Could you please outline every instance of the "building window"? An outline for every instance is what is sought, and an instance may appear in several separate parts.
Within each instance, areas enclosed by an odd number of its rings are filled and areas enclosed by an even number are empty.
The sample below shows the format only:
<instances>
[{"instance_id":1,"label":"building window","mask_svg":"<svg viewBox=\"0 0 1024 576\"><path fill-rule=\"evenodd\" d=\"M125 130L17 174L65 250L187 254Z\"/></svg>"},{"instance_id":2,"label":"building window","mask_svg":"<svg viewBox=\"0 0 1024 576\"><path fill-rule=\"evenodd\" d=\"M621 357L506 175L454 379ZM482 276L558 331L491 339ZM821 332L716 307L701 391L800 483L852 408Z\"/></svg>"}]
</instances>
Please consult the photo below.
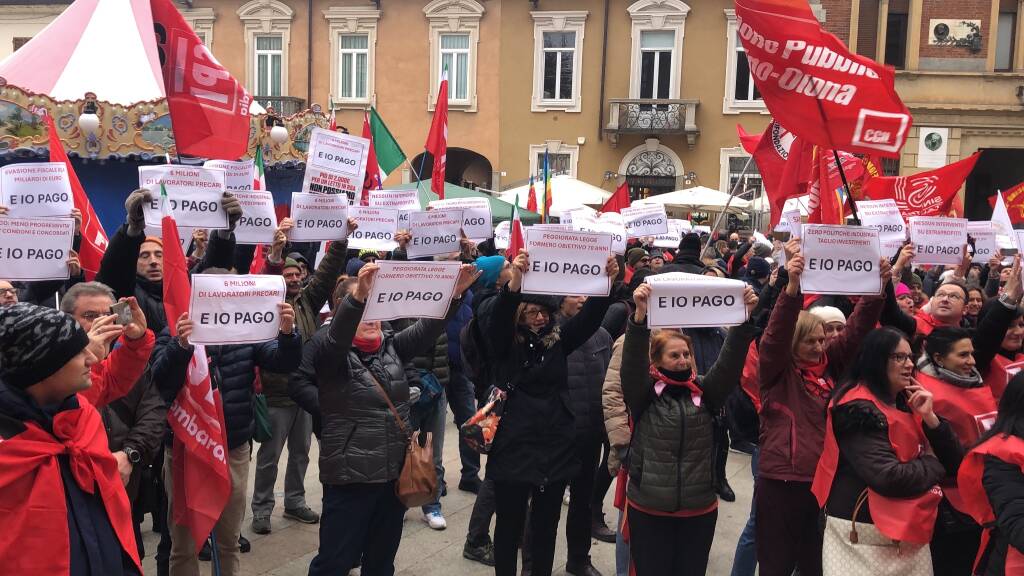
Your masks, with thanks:
<instances>
[{"instance_id":1,"label":"building window","mask_svg":"<svg viewBox=\"0 0 1024 576\"><path fill-rule=\"evenodd\" d=\"M331 42L331 107L363 108L374 103L375 48L380 11L367 7L330 7L323 12L325 18L328 22Z\"/></svg>"},{"instance_id":2,"label":"building window","mask_svg":"<svg viewBox=\"0 0 1024 576\"><path fill-rule=\"evenodd\" d=\"M640 0L627 7L632 23L632 51L630 85L630 99L678 99L680 92L681 64L685 19L690 9L688 5L678 0Z\"/></svg>"},{"instance_id":3,"label":"building window","mask_svg":"<svg viewBox=\"0 0 1024 576\"><path fill-rule=\"evenodd\" d=\"M543 178L544 160L545 152L547 152L549 172L552 177L564 175L576 178L579 150L579 146L563 144L559 141L551 141L545 144L530 146L530 172L539 183Z\"/></svg>"},{"instance_id":4,"label":"building window","mask_svg":"<svg viewBox=\"0 0 1024 576\"><path fill-rule=\"evenodd\" d=\"M887 18L884 61L886 65L890 65L897 69L902 69L905 67L907 47L908 27L908 14L904 13L894 13L890 11Z\"/></svg>"},{"instance_id":5,"label":"building window","mask_svg":"<svg viewBox=\"0 0 1024 576\"><path fill-rule=\"evenodd\" d=\"M727 59L723 113L728 114L735 114L745 112L752 112L767 114L767 109L757 88L750 70L746 52L737 32L738 26L734 9L724 10L727 21L726 33L727 45Z\"/></svg>"},{"instance_id":6,"label":"building window","mask_svg":"<svg viewBox=\"0 0 1024 576\"><path fill-rule=\"evenodd\" d=\"M274 36L257 36L255 56L256 60L256 96L282 96L282 61L283 53L281 36Z\"/></svg>"},{"instance_id":7,"label":"building window","mask_svg":"<svg viewBox=\"0 0 1024 576\"><path fill-rule=\"evenodd\" d=\"M476 76L480 21L485 11L484 6L476 0L433 0L423 8L429 27L431 86L435 87L428 95L428 111L432 112L443 72L447 69L449 84L449 109L473 112L477 110Z\"/></svg>"},{"instance_id":8,"label":"building window","mask_svg":"<svg viewBox=\"0 0 1024 576\"><path fill-rule=\"evenodd\" d=\"M554 110L573 112L581 112L581 96L582 50L587 11L533 11L535 48L533 93L531 110L535 112Z\"/></svg>"},{"instance_id":9,"label":"building window","mask_svg":"<svg viewBox=\"0 0 1024 576\"><path fill-rule=\"evenodd\" d=\"M196 34L200 41L208 48L212 50L214 23L216 19L216 15L213 8L189 8L179 5L177 7L188 24Z\"/></svg>"},{"instance_id":10,"label":"building window","mask_svg":"<svg viewBox=\"0 0 1024 576\"><path fill-rule=\"evenodd\" d=\"M367 84L369 51L368 46L368 35L341 35L341 80L340 95L342 99L352 100L354 99L363 100L367 99Z\"/></svg>"},{"instance_id":11,"label":"building window","mask_svg":"<svg viewBox=\"0 0 1024 576\"><path fill-rule=\"evenodd\" d=\"M17 51L31 40L31 37L13 37L13 51Z\"/></svg>"},{"instance_id":12,"label":"building window","mask_svg":"<svg viewBox=\"0 0 1024 576\"><path fill-rule=\"evenodd\" d=\"M442 72L446 71L449 82L448 95L449 101L464 102L468 99L468 76L470 53L470 38L468 34L442 34L440 38L440 56Z\"/></svg>"},{"instance_id":13,"label":"building window","mask_svg":"<svg viewBox=\"0 0 1024 576\"><path fill-rule=\"evenodd\" d=\"M1000 12L998 20L998 33L997 37L995 71L1010 71L1013 67L1013 58L1016 29L1017 12Z\"/></svg>"}]
</instances>

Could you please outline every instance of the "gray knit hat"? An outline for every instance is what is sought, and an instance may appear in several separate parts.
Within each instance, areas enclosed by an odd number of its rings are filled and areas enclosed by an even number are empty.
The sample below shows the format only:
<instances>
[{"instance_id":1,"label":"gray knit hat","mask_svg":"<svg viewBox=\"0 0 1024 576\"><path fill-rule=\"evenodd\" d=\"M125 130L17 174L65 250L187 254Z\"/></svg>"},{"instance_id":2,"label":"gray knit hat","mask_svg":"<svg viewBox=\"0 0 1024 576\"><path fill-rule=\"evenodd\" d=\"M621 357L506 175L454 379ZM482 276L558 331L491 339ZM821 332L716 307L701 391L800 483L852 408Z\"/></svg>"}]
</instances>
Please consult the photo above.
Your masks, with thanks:
<instances>
[{"instance_id":1,"label":"gray knit hat","mask_svg":"<svg viewBox=\"0 0 1024 576\"><path fill-rule=\"evenodd\" d=\"M20 303L0 309L0 380L10 386L25 389L43 380L58 371L90 343L87 334L71 316L57 310L27 303Z\"/></svg>"}]
</instances>

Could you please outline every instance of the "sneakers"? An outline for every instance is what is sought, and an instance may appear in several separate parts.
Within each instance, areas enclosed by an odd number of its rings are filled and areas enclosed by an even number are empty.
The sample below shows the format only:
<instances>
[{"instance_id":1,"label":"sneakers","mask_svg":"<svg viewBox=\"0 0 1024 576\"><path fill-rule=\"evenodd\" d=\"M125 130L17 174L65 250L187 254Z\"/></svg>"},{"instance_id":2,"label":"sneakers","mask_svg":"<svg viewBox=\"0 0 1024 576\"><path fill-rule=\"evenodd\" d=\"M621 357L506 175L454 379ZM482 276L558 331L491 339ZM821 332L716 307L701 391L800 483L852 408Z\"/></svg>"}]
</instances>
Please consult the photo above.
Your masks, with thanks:
<instances>
[{"instance_id":1,"label":"sneakers","mask_svg":"<svg viewBox=\"0 0 1024 576\"><path fill-rule=\"evenodd\" d=\"M480 546L474 546L468 541L464 544L463 557L469 560L493 567L495 565L493 549L493 544L489 542Z\"/></svg>"},{"instance_id":2,"label":"sneakers","mask_svg":"<svg viewBox=\"0 0 1024 576\"><path fill-rule=\"evenodd\" d=\"M254 516L251 523L251 528L254 533L263 535L271 533L271 524L269 516Z\"/></svg>"},{"instance_id":3,"label":"sneakers","mask_svg":"<svg viewBox=\"0 0 1024 576\"><path fill-rule=\"evenodd\" d=\"M423 522L427 524L432 530L445 530L447 526L446 521L440 511L435 511L424 514L423 518Z\"/></svg>"},{"instance_id":4,"label":"sneakers","mask_svg":"<svg viewBox=\"0 0 1024 576\"><path fill-rule=\"evenodd\" d=\"M318 524L321 517L307 506L296 509L285 509L283 516L306 524Z\"/></svg>"}]
</instances>

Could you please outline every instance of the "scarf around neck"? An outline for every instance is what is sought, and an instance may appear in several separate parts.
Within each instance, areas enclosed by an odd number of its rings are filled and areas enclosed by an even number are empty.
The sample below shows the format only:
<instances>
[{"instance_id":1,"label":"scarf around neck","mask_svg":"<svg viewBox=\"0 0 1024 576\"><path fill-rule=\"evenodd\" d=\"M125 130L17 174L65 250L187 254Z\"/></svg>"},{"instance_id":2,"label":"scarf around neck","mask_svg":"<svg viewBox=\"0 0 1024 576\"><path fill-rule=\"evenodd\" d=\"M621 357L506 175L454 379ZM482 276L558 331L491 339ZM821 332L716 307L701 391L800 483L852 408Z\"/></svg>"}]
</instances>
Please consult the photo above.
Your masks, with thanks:
<instances>
[{"instance_id":1,"label":"scarf around neck","mask_svg":"<svg viewBox=\"0 0 1024 576\"><path fill-rule=\"evenodd\" d=\"M365 354L375 353L381 348L382 342L382 334L378 332L375 338L366 339L357 337L353 338L353 345L361 352Z\"/></svg>"},{"instance_id":2,"label":"scarf around neck","mask_svg":"<svg viewBox=\"0 0 1024 576\"><path fill-rule=\"evenodd\" d=\"M683 380L677 380L669 377L652 364L649 368L650 377L655 380L654 391L659 398L668 386L687 388L690 391L691 399L695 406L701 406L701 402L702 390L696 383L691 370L689 379Z\"/></svg>"},{"instance_id":3,"label":"scarf around neck","mask_svg":"<svg viewBox=\"0 0 1024 576\"><path fill-rule=\"evenodd\" d=\"M830 398L834 387L834 382L827 373L828 365L827 357L823 355L822 360L815 364L811 364L797 363L797 367L805 383L805 387L811 392L821 397L826 398Z\"/></svg>"},{"instance_id":4,"label":"scarf around neck","mask_svg":"<svg viewBox=\"0 0 1024 576\"><path fill-rule=\"evenodd\" d=\"M962 388L974 388L982 385L983 379L980 373L976 368L972 368L972 373L968 376L964 376L940 366L927 357L923 357L918 364L918 370L928 375Z\"/></svg>"}]
</instances>

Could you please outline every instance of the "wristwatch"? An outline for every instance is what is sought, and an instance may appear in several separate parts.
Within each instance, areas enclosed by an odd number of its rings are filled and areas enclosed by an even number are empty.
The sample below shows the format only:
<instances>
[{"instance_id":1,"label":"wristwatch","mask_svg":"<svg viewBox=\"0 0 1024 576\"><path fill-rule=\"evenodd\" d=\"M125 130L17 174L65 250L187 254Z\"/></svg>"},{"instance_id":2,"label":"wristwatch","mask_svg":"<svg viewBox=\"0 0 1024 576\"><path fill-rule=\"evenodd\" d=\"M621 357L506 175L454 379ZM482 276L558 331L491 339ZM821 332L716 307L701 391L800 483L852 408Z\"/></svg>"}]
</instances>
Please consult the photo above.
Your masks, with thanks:
<instances>
[{"instance_id":1,"label":"wristwatch","mask_svg":"<svg viewBox=\"0 0 1024 576\"><path fill-rule=\"evenodd\" d=\"M998 299L1000 303L1007 307L1007 308L1012 309L1016 308L1016 304L1012 298L1008 294L1004 293L999 295Z\"/></svg>"},{"instance_id":2,"label":"wristwatch","mask_svg":"<svg viewBox=\"0 0 1024 576\"><path fill-rule=\"evenodd\" d=\"M141 453L133 448L129 447L126 447L121 450L127 457L130 463L134 465L141 462Z\"/></svg>"}]
</instances>

